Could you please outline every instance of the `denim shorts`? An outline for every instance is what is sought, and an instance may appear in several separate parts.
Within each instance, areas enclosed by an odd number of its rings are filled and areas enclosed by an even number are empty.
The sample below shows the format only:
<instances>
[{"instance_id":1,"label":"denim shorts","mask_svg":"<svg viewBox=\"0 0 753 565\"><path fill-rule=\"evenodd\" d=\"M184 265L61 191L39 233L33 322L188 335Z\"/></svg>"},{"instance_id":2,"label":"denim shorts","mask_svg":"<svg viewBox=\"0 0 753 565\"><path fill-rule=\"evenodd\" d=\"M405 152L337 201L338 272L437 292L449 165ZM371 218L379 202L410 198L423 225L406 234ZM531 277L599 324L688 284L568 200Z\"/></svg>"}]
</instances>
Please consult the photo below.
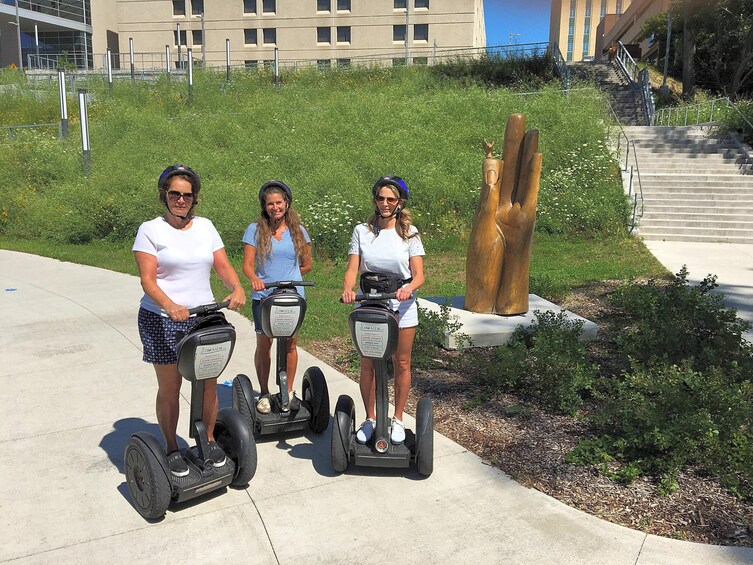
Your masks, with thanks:
<instances>
[{"instance_id":1,"label":"denim shorts","mask_svg":"<svg viewBox=\"0 0 753 565\"><path fill-rule=\"evenodd\" d=\"M177 364L176 348L177 344L176 333L186 334L198 320L197 316L181 322L175 322L171 318L140 308L138 314L138 328L143 347L143 361L153 364L162 365Z\"/></svg>"},{"instance_id":2,"label":"denim shorts","mask_svg":"<svg viewBox=\"0 0 753 565\"><path fill-rule=\"evenodd\" d=\"M261 301L253 299L251 305L254 324L255 331L258 335L263 333L261 321Z\"/></svg>"}]
</instances>

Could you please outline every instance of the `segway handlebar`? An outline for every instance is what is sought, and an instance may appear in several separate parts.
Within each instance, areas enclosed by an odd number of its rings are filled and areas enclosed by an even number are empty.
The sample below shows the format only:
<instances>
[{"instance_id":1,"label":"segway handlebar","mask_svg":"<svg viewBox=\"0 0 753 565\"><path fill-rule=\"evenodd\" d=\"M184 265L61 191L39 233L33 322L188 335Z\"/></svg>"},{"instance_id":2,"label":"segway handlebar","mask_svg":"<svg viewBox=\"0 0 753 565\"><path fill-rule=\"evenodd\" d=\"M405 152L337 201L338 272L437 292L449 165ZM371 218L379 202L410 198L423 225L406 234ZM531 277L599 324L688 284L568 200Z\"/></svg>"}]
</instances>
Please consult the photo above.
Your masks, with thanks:
<instances>
[{"instance_id":1,"label":"segway handlebar","mask_svg":"<svg viewBox=\"0 0 753 565\"><path fill-rule=\"evenodd\" d=\"M198 306L188 309L189 314L193 315L196 314L205 315L219 310L223 308L227 308L231 302L229 300L221 302Z\"/></svg>"},{"instance_id":2,"label":"segway handlebar","mask_svg":"<svg viewBox=\"0 0 753 565\"><path fill-rule=\"evenodd\" d=\"M355 302L376 301L381 301L393 299L397 298L397 293L367 293L369 294L358 293L355 297ZM411 293L411 298L415 297L415 293ZM338 300L342 303L342 297Z\"/></svg>"},{"instance_id":3,"label":"segway handlebar","mask_svg":"<svg viewBox=\"0 0 753 565\"><path fill-rule=\"evenodd\" d=\"M274 282L269 282L265 283L264 287L265 289L280 288L293 288L297 286L315 286L316 283L313 281L276 281Z\"/></svg>"}]
</instances>

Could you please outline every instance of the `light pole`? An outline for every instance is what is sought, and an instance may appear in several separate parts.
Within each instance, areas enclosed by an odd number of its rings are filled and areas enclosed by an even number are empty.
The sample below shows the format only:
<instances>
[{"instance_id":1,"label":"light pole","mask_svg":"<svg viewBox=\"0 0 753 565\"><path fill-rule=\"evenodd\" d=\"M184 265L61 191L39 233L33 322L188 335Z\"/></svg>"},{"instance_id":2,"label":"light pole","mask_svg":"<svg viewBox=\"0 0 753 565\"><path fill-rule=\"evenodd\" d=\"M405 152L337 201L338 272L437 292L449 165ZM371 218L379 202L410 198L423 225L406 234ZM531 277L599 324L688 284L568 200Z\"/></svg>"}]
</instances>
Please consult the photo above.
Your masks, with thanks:
<instances>
[{"instance_id":1,"label":"light pole","mask_svg":"<svg viewBox=\"0 0 753 565\"><path fill-rule=\"evenodd\" d=\"M17 34L17 38L19 61L19 69L23 71L24 67L23 64L22 47L21 40L20 21L18 0L15 0L15 10Z\"/></svg>"}]
</instances>

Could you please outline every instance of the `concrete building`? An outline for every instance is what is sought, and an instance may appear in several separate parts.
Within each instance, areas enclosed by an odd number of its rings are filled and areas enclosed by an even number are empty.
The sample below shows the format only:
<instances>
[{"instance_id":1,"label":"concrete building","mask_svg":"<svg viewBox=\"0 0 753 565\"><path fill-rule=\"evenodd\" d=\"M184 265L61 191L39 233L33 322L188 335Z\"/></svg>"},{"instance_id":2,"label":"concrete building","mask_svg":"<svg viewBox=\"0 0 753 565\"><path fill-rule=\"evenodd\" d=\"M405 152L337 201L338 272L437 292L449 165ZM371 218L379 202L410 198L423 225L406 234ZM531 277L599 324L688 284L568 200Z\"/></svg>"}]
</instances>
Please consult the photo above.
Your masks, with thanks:
<instances>
[{"instance_id":1,"label":"concrete building","mask_svg":"<svg viewBox=\"0 0 753 565\"><path fill-rule=\"evenodd\" d=\"M564 57L569 62L598 60L612 42L620 41L627 46L635 58L644 56L655 48L648 40L640 41L639 37L642 25L650 18L660 13L666 13L669 8L669 0L552 0L550 24L550 42L557 42Z\"/></svg>"},{"instance_id":2,"label":"concrete building","mask_svg":"<svg viewBox=\"0 0 753 565\"><path fill-rule=\"evenodd\" d=\"M224 66L229 41L231 64L252 67L272 62L276 48L283 63L313 61L322 66L347 63L378 56L390 63L403 62L407 56L414 63L428 62L435 50L462 49L486 47L483 0L113 0L97 0L91 8L84 32L91 41L86 46L90 66L103 67L103 53L109 48L114 55L114 66L127 67L132 40L137 66L141 68L163 68L169 52L171 65L178 64L178 53L184 61L187 48L191 47L194 61L204 60L207 66ZM20 29L28 34L35 20L30 10L23 10ZM67 3L51 0L18 1L22 4ZM7 4L16 0L0 0ZM12 22L0 25L12 26Z\"/></svg>"}]
</instances>

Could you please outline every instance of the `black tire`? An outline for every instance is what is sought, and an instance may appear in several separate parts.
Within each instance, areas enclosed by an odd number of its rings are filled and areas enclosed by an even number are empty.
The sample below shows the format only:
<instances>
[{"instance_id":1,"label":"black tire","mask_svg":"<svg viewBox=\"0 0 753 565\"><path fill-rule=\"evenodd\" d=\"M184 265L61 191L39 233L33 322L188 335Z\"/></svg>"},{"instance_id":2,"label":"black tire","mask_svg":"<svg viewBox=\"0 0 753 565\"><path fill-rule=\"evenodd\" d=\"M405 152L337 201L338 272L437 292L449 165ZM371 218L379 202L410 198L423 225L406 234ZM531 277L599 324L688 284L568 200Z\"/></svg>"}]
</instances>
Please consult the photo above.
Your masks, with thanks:
<instances>
[{"instance_id":1,"label":"black tire","mask_svg":"<svg viewBox=\"0 0 753 565\"><path fill-rule=\"evenodd\" d=\"M252 432L255 439L260 437L260 430L256 424L257 418L256 405L253 399L251 382L246 375L239 374L233 379L232 398L232 404L234 409L241 415ZM251 394L250 401L246 394Z\"/></svg>"},{"instance_id":2,"label":"black tire","mask_svg":"<svg viewBox=\"0 0 753 565\"><path fill-rule=\"evenodd\" d=\"M355 432L355 408L352 398L346 395L341 395L338 399L335 410L331 435L331 459L333 468L336 473L341 473L346 470L350 459L350 447L353 435Z\"/></svg>"},{"instance_id":3,"label":"black tire","mask_svg":"<svg viewBox=\"0 0 753 565\"><path fill-rule=\"evenodd\" d=\"M317 367L310 367L304 374L302 388L304 401L308 403L311 407L311 417L309 421L309 428L316 433L321 433L325 431L329 425L330 407L328 388L325 378L321 370Z\"/></svg>"},{"instance_id":4,"label":"black tire","mask_svg":"<svg viewBox=\"0 0 753 565\"><path fill-rule=\"evenodd\" d=\"M431 475L433 471L433 407L430 399L426 398L421 398L418 403L416 415L416 463L419 474L427 477Z\"/></svg>"},{"instance_id":5,"label":"black tire","mask_svg":"<svg viewBox=\"0 0 753 565\"><path fill-rule=\"evenodd\" d=\"M231 458L236 466L235 475L230 484L234 487L245 487L254 476L257 469L257 449L253 434L242 415L238 412L229 408L223 408L218 413L214 430L215 439L227 456Z\"/></svg>"},{"instance_id":6,"label":"black tire","mask_svg":"<svg viewBox=\"0 0 753 565\"><path fill-rule=\"evenodd\" d=\"M126 446L124 457L125 471L128 487L133 505L144 518L152 520L164 517L171 500L171 481L166 475L165 470L157 459L157 455L139 437L131 437Z\"/></svg>"}]
</instances>

